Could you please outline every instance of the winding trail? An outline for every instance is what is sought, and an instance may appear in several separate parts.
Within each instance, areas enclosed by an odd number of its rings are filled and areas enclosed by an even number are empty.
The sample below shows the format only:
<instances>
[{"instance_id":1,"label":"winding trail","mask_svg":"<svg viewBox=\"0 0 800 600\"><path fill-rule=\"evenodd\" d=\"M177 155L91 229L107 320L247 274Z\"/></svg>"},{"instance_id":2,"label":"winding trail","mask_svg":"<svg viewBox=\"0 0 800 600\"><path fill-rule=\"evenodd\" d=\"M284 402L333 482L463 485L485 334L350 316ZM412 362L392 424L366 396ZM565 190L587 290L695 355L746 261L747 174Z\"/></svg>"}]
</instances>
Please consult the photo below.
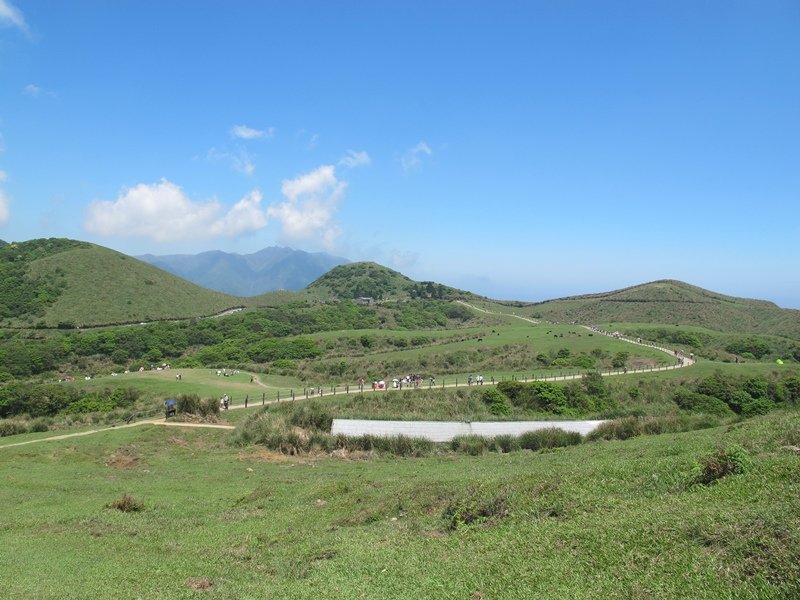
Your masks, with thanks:
<instances>
[{"instance_id":1,"label":"winding trail","mask_svg":"<svg viewBox=\"0 0 800 600\"><path fill-rule=\"evenodd\" d=\"M85 436L107 431L112 431L145 425L233 430L235 425L211 424L170 421L163 417L140 420L136 422L73 433L64 434L9 444L0 444L0 449ZM694 365L696 361L691 357L686 357L680 352L653 344L626 338L617 333L608 332L584 325L577 325L595 334L604 335L625 342L658 350L674 357L676 361L675 365L642 369L623 369L601 373L602 377L628 375L673 370ZM410 386L397 389L388 388L374 390L369 386L363 388L356 385L351 389L337 391L340 395L344 394L393 392L411 389L431 389L424 384L416 387ZM518 315L489 311L458 300L457 302L473 310L487 314L516 318L535 325L541 324L539 321ZM568 381L583 378L583 373L536 378L535 381ZM322 391L307 396L317 398L337 395L336 391ZM252 381L263 388L270 388L255 374ZM448 388L459 387L457 380L456 383L437 385L436 388ZM247 408L244 403L229 406L229 411ZM280 400L263 401L262 405L279 403ZM483 382L487 385L492 385L498 382ZM260 405L254 402L249 407Z\"/></svg>"}]
</instances>

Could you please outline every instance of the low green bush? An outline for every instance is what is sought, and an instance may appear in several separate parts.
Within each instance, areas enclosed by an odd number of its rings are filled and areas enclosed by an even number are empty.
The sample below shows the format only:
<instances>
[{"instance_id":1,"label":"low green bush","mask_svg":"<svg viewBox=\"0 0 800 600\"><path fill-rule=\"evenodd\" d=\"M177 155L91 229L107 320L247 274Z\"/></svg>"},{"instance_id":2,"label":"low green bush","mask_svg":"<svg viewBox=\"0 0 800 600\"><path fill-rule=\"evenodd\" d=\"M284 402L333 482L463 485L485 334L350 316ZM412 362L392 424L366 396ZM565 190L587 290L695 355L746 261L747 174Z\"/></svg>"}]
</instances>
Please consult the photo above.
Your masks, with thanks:
<instances>
[{"instance_id":1,"label":"low green bush","mask_svg":"<svg viewBox=\"0 0 800 600\"><path fill-rule=\"evenodd\" d=\"M489 410L492 414L497 416L510 414L511 410L511 407L508 399L503 392L494 387L489 387L482 391L482 401L489 406Z\"/></svg>"},{"instance_id":2,"label":"low green bush","mask_svg":"<svg viewBox=\"0 0 800 600\"><path fill-rule=\"evenodd\" d=\"M695 466L692 473L691 484L708 485L729 475L742 474L751 470L753 466L753 461L746 449L738 445L732 445L727 448L720 448L712 454L701 459Z\"/></svg>"}]
</instances>

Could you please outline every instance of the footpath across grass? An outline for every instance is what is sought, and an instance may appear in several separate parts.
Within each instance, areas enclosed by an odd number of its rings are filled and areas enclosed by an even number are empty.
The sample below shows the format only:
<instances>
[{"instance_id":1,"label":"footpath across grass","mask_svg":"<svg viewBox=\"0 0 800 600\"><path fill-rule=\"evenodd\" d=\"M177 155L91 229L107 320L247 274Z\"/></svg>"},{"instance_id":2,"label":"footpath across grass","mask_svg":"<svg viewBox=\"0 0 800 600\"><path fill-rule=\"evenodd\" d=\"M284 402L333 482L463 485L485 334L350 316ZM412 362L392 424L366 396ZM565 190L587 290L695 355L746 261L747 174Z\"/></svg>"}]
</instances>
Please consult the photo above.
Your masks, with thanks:
<instances>
[{"instance_id":1,"label":"footpath across grass","mask_svg":"<svg viewBox=\"0 0 800 600\"><path fill-rule=\"evenodd\" d=\"M361 453L326 456L284 457L255 446L231 447L229 432L141 426L82 438L4 449L0 453L0 545L3 549L0 576L5 597L67 598L196 597L203 591L221 598L264 597L287 598L605 598L791 598L800 595L800 414L782 411L729 426L678 434L640 437L622 442L591 442L550 452L392 459ZM752 464L743 474L728 474L709 485L694 484L699 466L724 448L743 448Z\"/></svg>"}]
</instances>

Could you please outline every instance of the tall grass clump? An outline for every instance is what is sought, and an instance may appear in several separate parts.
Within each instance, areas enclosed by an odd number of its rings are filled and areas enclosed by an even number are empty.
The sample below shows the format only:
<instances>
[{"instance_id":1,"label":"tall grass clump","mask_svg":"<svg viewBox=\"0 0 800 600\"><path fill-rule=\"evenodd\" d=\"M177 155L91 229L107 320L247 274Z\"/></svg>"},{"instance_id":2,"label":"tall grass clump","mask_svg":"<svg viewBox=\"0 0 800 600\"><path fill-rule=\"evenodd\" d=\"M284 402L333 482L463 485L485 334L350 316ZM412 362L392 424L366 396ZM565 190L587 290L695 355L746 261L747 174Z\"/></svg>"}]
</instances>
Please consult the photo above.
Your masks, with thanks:
<instances>
[{"instance_id":1,"label":"tall grass clump","mask_svg":"<svg viewBox=\"0 0 800 600\"><path fill-rule=\"evenodd\" d=\"M583 437L578 432L568 432L558 428L547 428L526 432L519 436L519 444L521 448L534 451L543 449L547 449L577 445L583 441Z\"/></svg>"},{"instance_id":2,"label":"tall grass clump","mask_svg":"<svg viewBox=\"0 0 800 600\"><path fill-rule=\"evenodd\" d=\"M667 415L659 417L646 417L632 416L624 417L602 423L586 436L588 441L609 440L624 440L643 435L654 435L666 433L676 433L715 427L720 425L724 421L719 417L708 414L682 414L678 415Z\"/></svg>"},{"instance_id":3,"label":"tall grass clump","mask_svg":"<svg viewBox=\"0 0 800 600\"><path fill-rule=\"evenodd\" d=\"M450 449L454 452L466 454L473 456L478 456L490 450L490 443L488 439L478 435L463 435L454 437L450 442Z\"/></svg>"},{"instance_id":4,"label":"tall grass clump","mask_svg":"<svg viewBox=\"0 0 800 600\"><path fill-rule=\"evenodd\" d=\"M297 427L318 431L330 432L332 424L333 418L332 414L322 406L322 404L316 401L297 404L289 416L289 423Z\"/></svg>"},{"instance_id":5,"label":"tall grass clump","mask_svg":"<svg viewBox=\"0 0 800 600\"><path fill-rule=\"evenodd\" d=\"M216 399L212 398L201 399L197 394L181 394L176 397L177 405L177 412L181 414L189 414L198 415L203 417L216 416L219 414L219 403Z\"/></svg>"},{"instance_id":6,"label":"tall grass clump","mask_svg":"<svg viewBox=\"0 0 800 600\"><path fill-rule=\"evenodd\" d=\"M350 451L360 451L373 452L401 457L418 457L429 456L435 452L435 444L429 440L401 435L393 436L385 436L366 435L354 437L337 436L336 441L339 448Z\"/></svg>"}]
</instances>

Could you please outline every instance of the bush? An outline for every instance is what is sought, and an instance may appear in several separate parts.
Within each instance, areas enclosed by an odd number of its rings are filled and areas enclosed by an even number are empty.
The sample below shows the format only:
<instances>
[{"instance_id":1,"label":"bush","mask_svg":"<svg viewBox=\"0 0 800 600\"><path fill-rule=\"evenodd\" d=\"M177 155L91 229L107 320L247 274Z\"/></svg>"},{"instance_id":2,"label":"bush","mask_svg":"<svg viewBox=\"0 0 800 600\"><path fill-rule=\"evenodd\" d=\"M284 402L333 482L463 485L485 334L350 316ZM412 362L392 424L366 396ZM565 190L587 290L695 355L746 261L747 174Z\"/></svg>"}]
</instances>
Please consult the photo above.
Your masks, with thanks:
<instances>
[{"instance_id":1,"label":"bush","mask_svg":"<svg viewBox=\"0 0 800 600\"><path fill-rule=\"evenodd\" d=\"M26 433L29 431L26 423L20 421L3 419L5 420L0 420L0 437L4 437Z\"/></svg>"},{"instance_id":2,"label":"bush","mask_svg":"<svg viewBox=\"0 0 800 600\"><path fill-rule=\"evenodd\" d=\"M482 392L482 401L489 406L489 410L492 414L497 416L510 414L511 408L508 398L499 390L493 387L489 387Z\"/></svg>"},{"instance_id":3,"label":"bush","mask_svg":"<svg viewBox=\"0 0 800 600\"><path fill-rule=\"evenodd\" d=\"M753 463L749 453L742 447L738 445L733 445L726 449L719 449L711 455L703 458L694 466L691 482L695 484L707 485L729 475L745 473L752 469Z\"/></svg>"},{"instance_id":4,"label":"bush","mask_svg":"<svg viewBox=\"0 0 800 600\"><path fill-rule=\"evenodd\" d=\"M69 414L75 414L101 412L110 412L116 407L113 401L109 399L102 399L92 394L87 394L86 396L70 404L66 411Z\"/></svg>"},{"instance_id":5,"label":"bush","mask_svg":"<svg viewBox=\"0 0 800 600\"><path fill-rule=\"evenodd\" d=\"M612 359L611 364L613 368L624 368L630 356L628 352L621 351L617 353Z\"/></svg>"},{"instance_id":6,"label":"bush","mask_svg":"<svg viewBox=\"0 0 800 600\"><path fill-rule=\"evenodd\" d=\"M735 414L728 405L721 399L692 391L684 387L680 387L673 395L673 401L682 409L696 413L702 413L725 417L733 416Z\"/></svg>"},{"instance_id":7,"label":"bush","mask_svg":"<svg viewBox=\"0 0 800 600\"><path fill-rule=\"evenodd\" d=\"M196 394L181 394L176 397L177 405L177 412L179 413L198 414L200 403L200 397Z\"/></svg>"},{"instance_id":8,"label":"bush","mask_svg":"<svg viewBox=\"0 0 800 600\"><path fill-rule=\"evenodd\" d=\"M775 408L775 403L768 398L762 397L757 398L751 398L741 404L741 416L747 418L758 415L763 415L768 413Z\"/></svg>"}]
</instances>

